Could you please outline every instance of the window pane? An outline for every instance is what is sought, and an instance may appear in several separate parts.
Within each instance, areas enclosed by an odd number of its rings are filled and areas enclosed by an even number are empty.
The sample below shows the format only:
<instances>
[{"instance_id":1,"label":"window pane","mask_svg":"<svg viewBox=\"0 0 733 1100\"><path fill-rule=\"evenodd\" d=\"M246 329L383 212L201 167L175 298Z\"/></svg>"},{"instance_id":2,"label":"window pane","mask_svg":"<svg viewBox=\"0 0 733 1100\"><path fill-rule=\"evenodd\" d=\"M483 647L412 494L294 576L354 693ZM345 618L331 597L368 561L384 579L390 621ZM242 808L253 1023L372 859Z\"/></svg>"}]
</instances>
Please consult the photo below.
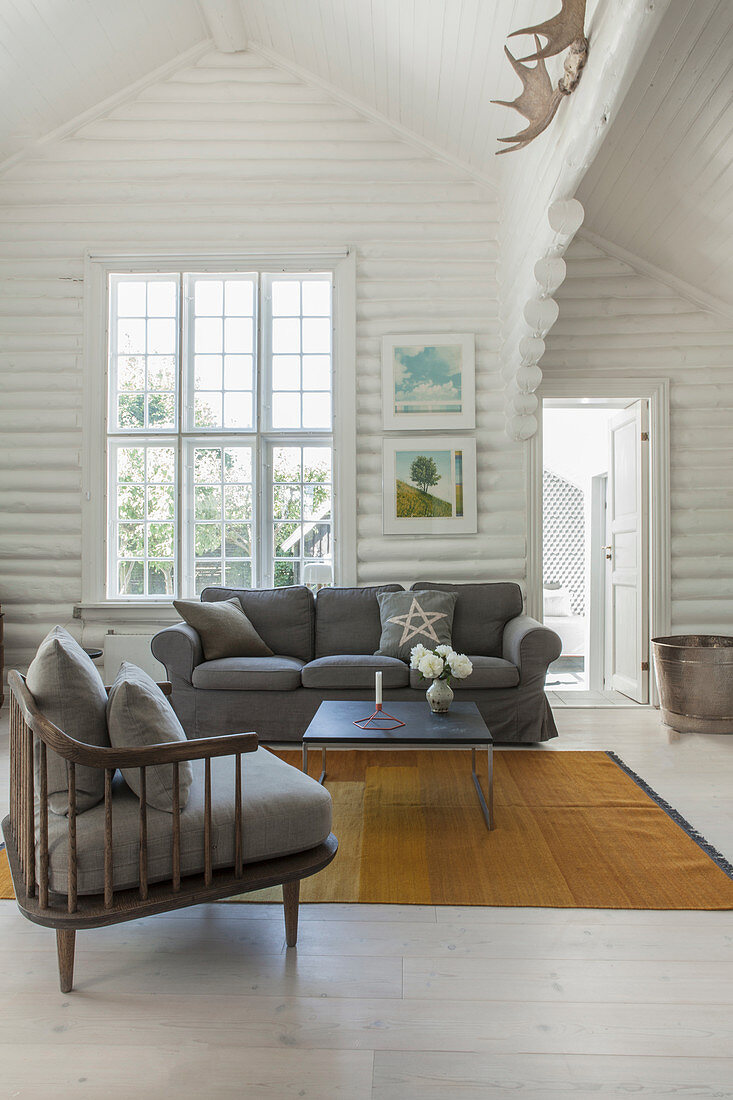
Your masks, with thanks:
<instances>
[{"instance_id":1,"label":"window pane","mask_svg":"<svg viewBox=\"0 0 733 1100\"><path fill-rule=\"evenodd\" d=\"M117 286L116 312L119 317L146 317L146 281L120 281Z\"/></svg>"},{"instance_id":2,"label":"window pane","mask_svg":"<svg viewBox=\"0 0 733 1100\"><path fill-rule=\"evenodd\" d=\"M223 349L223 324L220 318L197 317L195 321L194 340L196 353L220 353Z\"/></svg>"},{"instance_id":3,"label":"window pane","mask_svg":"<svg viewBox=\"0 0 733 1100\"><path fill-rule=\"evenodd\" d=\"M195 386L197 390L204 390L221 389L222 383L222 372L223 360L221 355L195 355Z\"/></svg>"},{"instance_id":4,"label":"window pane","mask_svg":"<svg viewBox=\"0 0 733 1100\"><path fill-rule=\"evenodd\" d=\"M221 316L223 312L223 283L218 280L209 280L200 278L195 281L195 315Z\"/></svg>"},{"instance_id":5,"label":"window pane","mask_svg":"<svg viewBox=\"0 0 733 1100\"><path fill-rule=\"evenodd\" d=\"M146 320L128 319L119 319L117 327L117 341L118 351L123 354L141 354L146 352Z\"/></svg>"},{"instance_id":6,"label":"window pane","mask_svg":"<svg viewBox=\"0 0 733 1100\"><path fill-rule=\"evenodd\" d=\"M301 379L300 362L300 356L281 356L273 356L272 373L272 384L274 390L300 390Z\"/></svg>"},{"instance_id":7,"label":"window pane","mask_svg":"<svg viewBox=\"0 0 733 1100\"><path fill-rule=\"evenodd\" d=\"M175 321L171 319L149 319L147 325L147 354L175 355L177 338Z\"/></svg>"},{"instance_id":8,"label":"window pane","mask_svg":"<svg viewBox=\"0 0 733 1100\"><path fill-rule=\"evenodd\" d=\"M189 551L194 563L194 578L197 594L208 584L232 584L252 586L252 566L253 448L249 446L234 447L193 447L193 454L195 522L192 533L193 544Z\"/></svg>"},{"instance_id":9,"label":"window pane","mask_svg":"<svg viewBox=\"0 0 733 1100\"><path fill-rule=\"evenodd\" d=\"M273 518L278 519L300 518L301 512L301 489L299 485L284 485L276 484L273 489Z\"/></svg>"},{"instance_id":10,"label":"window pane","mask_svg":"<svg viewBox=\"0 0 733 1100\"><path fill-rule=\"evenodd\" d=\"M225 355L224 360L224 385L226 390L253 390L253 359L251 355Z\"/></svg>"},{"instance_id":11,"label":"window pane","mask_svg":"<svg viewBox=\"0 0 733 1100\"><path fill-rule=\"evenodd\" d=\"M287 557L298 556L300 552L301 529L299 523L274 523L274 552L276 557Z\"/></svg>"},{"instance_id":12,"label":"window pane","mask_svg":"<svg viewBox=\"0 0 733 1100\"><path fill-rule=\"evenodd\" d=\"M145 356L128 356L118 358L118 390L123 391L134 390L141 391L145 390Z\"/></svg>"},{"instance_id":13,"label":"window pane","mask_svg":"<svg viewBox=\"0 0 733 1100\"><path fill-rule=\"evenodd\" d=\"M219 563L210 562L196 562L194 567L195 579L195 591L196 595L200 595L204 588L212 585L216 586L222 584L222 572Z\"/></svg>"},{"instance_id":14,"label":"window pane","mask_svg":"<svg viewBox=\"0 0 733 1100\"><path fill-rule=\"evenodd\" d=\"M272 324L272 349L274 354L280 354L299 353L301 349L301 339L300 320L291 318L274 318ZM136 350L132 348L125 350Z\"/></svg>"},{"instance_id":15,"label":"window pane","mask_svg":"<svg viewBox=\"0 0 733 1100\"><path fill-rule=\"evenodd\" d=\"M253 323L251 318L227 317L224 323L224 340L226 352L231 354L252 352L253 348Z\"/></svg>"},{"instance_id":16,"label":"window pane","mask_svg":"<svg viewBox=\"0 0 733 1100\"><path fill-rule=\"evenodd\" d=\"M144 595L144 585L145 573L143 561L125 561L118 564L118 594L121 596Z\"/></svg>"},{"instance_id":17,"label":"window pane","mask_svg":"<svg viewBox=\"0 0 733 1100\"><path fill-rule=\"evenodd\" d=\"M300 393L274 393L272 399L272 424L274 429L297 429L301 427L301 400Z\"/></svg>"},{"instance_id":18,"label":"window pane","mask_svg":"<svg viewBox=\"0 0 733 1100\"><path fill-rule=\"evenodd\" d=\"M224 407L223 422L225 428L242 429L249 429L253 427L252 395L248 393L227 393L224 397Z\"/></svg>"},{"instance_id":19,"label":"window pane","mask_svg":"<svg viewBox=\"0 0 733 1100\"><path fill-rule=\"evenodd\" d=\"M313 316L331 316L331 283L327 281L317 281L305 280L302 285L302 311L304 315Z\"/></svg>"},{"instance_id":20,"label":"window pane","mask_svg":"<svg viewBox=\"0 0 733 1100\"><path fill-rule=\"evenodd\" d=\"M318 482L331 480L331 447L304 447L303 452L304 482Z\"/></svg>"},{"instance_id":21,"label":"window pane","mask_svg":"<svg viewBox=\"0 0 733 1100\"><path fill-rule=\"evenodd\" d=\"M308 390L330 390L331 384L331 356L303 355L303 389Z\"/></svg>"},{"instance_id":22,"label":"window pane","mask_svg":"<svg viewBox=\"0 0 733 1100\"><path fill-rule=\"evenodd\" d=\"M208 393L198 393L195 398L194 415L196 428L216 428L222 426L222 392L210 392Z\"/></svg>"},{"instance_id":23,"label":"window pane","mask_svg":"<svg viewBox=\"0 0 733 1100\"><path fill-rule=\"evenodd\" d=\"M298 316L300 312L300 282L296 280L274 280L272 284L272 308L273 316Z\"/></svg>"},{"instance_id":24,"label":"window pane","mask_svg":"<svg viewBox=\"0 0 733 1100\"><path fill-rule=\"evenodd\" d=\"M225 568L225 584L228 586L242 588L248 588L252 586L252 567L251 562L231 562L227 561Z\"/></svg>"},{"instance_id":25,"label":"window pane","mask_svg":"<svg viewBox=\"0 0 733 1100\"><path fill-rule=\"evenodd\" d=\"M225 485L224 512L225 519L249 519L252 515L252 491L250 486L240 485Z\"/></svg>"},{"instance_id":26,"label":"window pane","mask_svg":"<svg viewBox=\"0 0 733 1100\"><path fill-rule=\"evenodd\" d=\"M171 317L177 314L177 284L173 281L164 281L150 280L147 285L147 304L149 316Z\"/></svg>"},{"instance_id":27,"label":"window pane","mask_svg":"<svg viewBox=\"0 0 733 1100\"><path fill-rule=\"evenodd\" d=\"M113 520L115 528L111 566L112 596L164 596L176 593L176 537L175 514L176 452L173 446L144 446L130 447L112 444L110 454L112 469L116 471L116 483L110 487L110 495L117 505Z\"/></svg>"},{"instance_id":28,"label":"window pane","mask_svg":"<svg viewBox=\"0 0 733 1100\"><path fill-rule=\"evenodd\" d=\"M328 429L331 424L331 398L330 393L304 393L302 400L303 427L309 429Z\"/></svg>"},{"instance_id":29,"label":"window pane","mask_svg":"<svg viewBox=\"0 0 733 1100\"><path fill-rule=\"evenodd\" d=\"M273 447L273 473L274 481L291 482L301 482L302 460L301 449L297 447Z\"/></svg>"},{"instance_id":30,"label":"window pane","mask_svg":"<svg viewBox=\"0 0 733 1100\"><path fill-rule=\"evenodd\" d=\"M324 484L317 485L305 485L303 491L303 518L310 518L325 519L330 518L331 510L331 486Z\"/></svg>"},{"instance_id":31,"label":"window pane","mask_svg":"<svg viewBox=\"0 0 733 1100\"><path fill-rule=\"evenodd\" d=\"M252 479L252 447L228 448L224 451L224 479L227 483L242 482L250 483Z\"/></svg>"},{"instance_id":32,"label":"window pane","mask_svg":"<svg viewBox=\"0 0 733 1100\"><path fill-rule=\"evenodd\" d=\"M322 558L330 558L331 550L331 529L330 524L317 523L317 524L304 524L304 553L307 557Z\"/></svg>"},{"instance_id":33,"label":"window pane","mask_svg":"<svg viewBox=\"0 0 733 1100\"><path fill-rule=\"evenodd\" d=\"M178 280L172 276L167 279L141 278L130 280L114 275L110 277L110 381L114 388L111 398L112 431L128 432L176 430L177 422L177 406Z\"/></svg>"},{"instance_id":34,"label":"window pane","mask_svg":"<svg viewBox=\"0 0 733 1100\"><path fill-rule=\"evenodd\" d=\"M252 430L255 426L254 406L255 294L256 281L253 277L208 279L201 276L186 276L186 301L193 297L195 358L193 377L190 381L194 429Z\"/></svg>"},{"instance_id":35,"label":"window pane","mask_svg":"<svg viewBox=\"0 0 733 1100\"><path fill-rule=\"evenodd\" d=\"M253 307L253 284L251 280L234 280L228 279L225 284L225 311L227 315L241 315L252 316L254 312Z\"/></svg>"},{"instance_id":36,"label":"window pane","mask_svg":"<svg viewBox=\"0 0 733 1100\"><path fill-rule=\"evenodd\" d=\"M304 317L302 323L302 349L304 353L329 353L331 346L331 323L329 318L310 318Z\"/></svg>"},{"instance_id":37,"label":"window pane","mask_svg":"<svg viewBox=\"0 0 733 1100\"><path fill-rule=\"evenodd\" d=\"M288 562L280 560L274 562L274 587L278 587L294 585L299 583L300 573L300 567L299 562L295 561Z\"/></svg>"},{"instance_id":38,"label":"window pane","mask_svg":"<svg viewBox=\"0 0 733 1100\"><path fill-rule=\"evenodd\" d=\"M148 561L148 595L170 596L175 595L175 578L174 561Z\"/></svg>"}]
</instances>

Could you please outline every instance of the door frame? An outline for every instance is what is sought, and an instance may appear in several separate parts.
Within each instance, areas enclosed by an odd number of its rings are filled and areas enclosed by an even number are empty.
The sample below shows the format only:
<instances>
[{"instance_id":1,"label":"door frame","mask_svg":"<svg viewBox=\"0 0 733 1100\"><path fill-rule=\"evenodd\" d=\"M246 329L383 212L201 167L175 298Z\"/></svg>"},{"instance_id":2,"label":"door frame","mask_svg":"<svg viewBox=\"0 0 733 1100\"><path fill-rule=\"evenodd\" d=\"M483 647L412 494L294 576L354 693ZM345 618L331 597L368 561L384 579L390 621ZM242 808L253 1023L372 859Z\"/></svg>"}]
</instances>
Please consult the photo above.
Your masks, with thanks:
<instances>
[{"instance_id":1,"label":"door frame","mask_svg":"<svg viewBox=\"0 0 733 1100\"><path fill-rule=\"evenodd\" d=\"M527 520L527 614L543 621L542 580L543 556L543 457L542 412L544 398L586 401L590 404L607 400L647 400L649 412L650 501L649 518L649 624L650 638L667 635L671 632L671 522L670 513L669 378L644 379L625 377L590 378L558 372L544 378L537 392L540 403L538 411L539 430L529 439L526 466L528 513ZM658 706L658 696L653 668L650 668L650 703Z\"/></svg>"}]
</instances>

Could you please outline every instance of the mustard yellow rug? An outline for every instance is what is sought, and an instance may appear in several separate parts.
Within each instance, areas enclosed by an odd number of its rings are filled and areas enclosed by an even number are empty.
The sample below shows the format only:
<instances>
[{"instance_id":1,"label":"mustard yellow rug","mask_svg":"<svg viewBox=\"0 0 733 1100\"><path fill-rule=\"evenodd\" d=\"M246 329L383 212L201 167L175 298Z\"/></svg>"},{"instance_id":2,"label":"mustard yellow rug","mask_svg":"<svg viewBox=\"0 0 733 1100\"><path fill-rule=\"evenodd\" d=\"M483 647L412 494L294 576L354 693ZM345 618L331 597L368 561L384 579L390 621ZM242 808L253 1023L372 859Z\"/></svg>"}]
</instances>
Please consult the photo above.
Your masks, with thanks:
<instances>
[{"instance_id":1,"label":"mustard yellow rug","mask_svg":"<svg viewBox=\"0 0 733 1100\"><path fill-rule=\"evenodd\" d=\"M329 752L327 784L334 801L334 831L339 840L339 852L330 867L302 883L301 901L544 907L701 910L733 908L733 868L611 754L600 752L548 752L524 750L495 752L495 830L487 832L471 778L469 752ZM0 852L0 897L13 897L5 852ZM230 900L253 901L280 900L277 889ZM300 753L284 752L277 754L297 766ZM314 752L312 774L317 774L321 754Z\"/></svg>"},{"instance_id":2,"label":"mustard yellow rug","mask_svg":"<svg viewBox=\"0 0 733 1100\"><path fill-rule=\"evenodd\" d=\"M632 909L733 909L733 869L700 838L692 839L690 827L607 752L495 751L494 831L487 832L471 778L469 752L329 752L326 785L334 798L334 831L339 840L339 852L330 867L302 883L301 899L306 902L340 902ZM242 901L279 899L278 890L242 896ZM312 753L311 775L319 775L320 753ZM277 753L297 766L299 753ZM481 780L485 785L485 761L481 752Z\"/></svg>"}]
</instances>

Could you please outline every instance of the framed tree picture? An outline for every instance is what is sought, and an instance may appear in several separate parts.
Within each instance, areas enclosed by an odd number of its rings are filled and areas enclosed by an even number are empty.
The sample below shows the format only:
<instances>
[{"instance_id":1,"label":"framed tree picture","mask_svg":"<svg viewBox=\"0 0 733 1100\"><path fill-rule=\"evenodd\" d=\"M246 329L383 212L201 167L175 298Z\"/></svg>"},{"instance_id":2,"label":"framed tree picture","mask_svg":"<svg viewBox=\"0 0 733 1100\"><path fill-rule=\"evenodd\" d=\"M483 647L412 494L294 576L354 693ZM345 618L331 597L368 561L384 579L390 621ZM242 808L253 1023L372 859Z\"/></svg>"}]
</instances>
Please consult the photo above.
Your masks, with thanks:
<instances>
[{"instance_id":1,"label":"framed tree picture","mask_svg":"<svg viewBox=\"0 0 733 1100\"><path fill-rule=\"evenodd\" d=\"M456 335L384 336L382 349L383 427L389 430L471 429L475 427L475 388L474 335Z\"/></svg>"},{"instance_id":2,"label":"framed tree picture","mask_svg":"<svg viewBox=\"0 0 733 1100\"><path fill-rule=\"evenodd\" d=\"M427 436L387 437L383 442L383 534L417 535L424 534L458 534L475 533L477 528L476 444L473 437L431 435Z\"/></svg>"}]
</instances>

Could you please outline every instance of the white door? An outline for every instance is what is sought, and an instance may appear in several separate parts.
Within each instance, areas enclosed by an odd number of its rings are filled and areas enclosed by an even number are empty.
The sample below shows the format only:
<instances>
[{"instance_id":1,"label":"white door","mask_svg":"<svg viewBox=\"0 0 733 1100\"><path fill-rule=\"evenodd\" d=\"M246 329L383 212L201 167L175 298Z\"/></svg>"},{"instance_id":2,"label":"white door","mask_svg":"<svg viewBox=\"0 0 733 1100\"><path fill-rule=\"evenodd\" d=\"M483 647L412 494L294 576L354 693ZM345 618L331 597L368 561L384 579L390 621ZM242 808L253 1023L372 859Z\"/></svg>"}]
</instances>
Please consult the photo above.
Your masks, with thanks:
<instances>
[{"instance_id":1,"label":"white door","mask_svg":"<svg viewBox=\"0 0 733 1100\"><path fill-rule=\"evenodd\" d=\"M647 532L649 465L648 418L646 402L635 402L611 420L609 427L608 525L609 529L609 649L610 687L640 703L648 703L649 681L649 643L647 623L648 561L648 539Z\"/></svg>"}]
</instances>

